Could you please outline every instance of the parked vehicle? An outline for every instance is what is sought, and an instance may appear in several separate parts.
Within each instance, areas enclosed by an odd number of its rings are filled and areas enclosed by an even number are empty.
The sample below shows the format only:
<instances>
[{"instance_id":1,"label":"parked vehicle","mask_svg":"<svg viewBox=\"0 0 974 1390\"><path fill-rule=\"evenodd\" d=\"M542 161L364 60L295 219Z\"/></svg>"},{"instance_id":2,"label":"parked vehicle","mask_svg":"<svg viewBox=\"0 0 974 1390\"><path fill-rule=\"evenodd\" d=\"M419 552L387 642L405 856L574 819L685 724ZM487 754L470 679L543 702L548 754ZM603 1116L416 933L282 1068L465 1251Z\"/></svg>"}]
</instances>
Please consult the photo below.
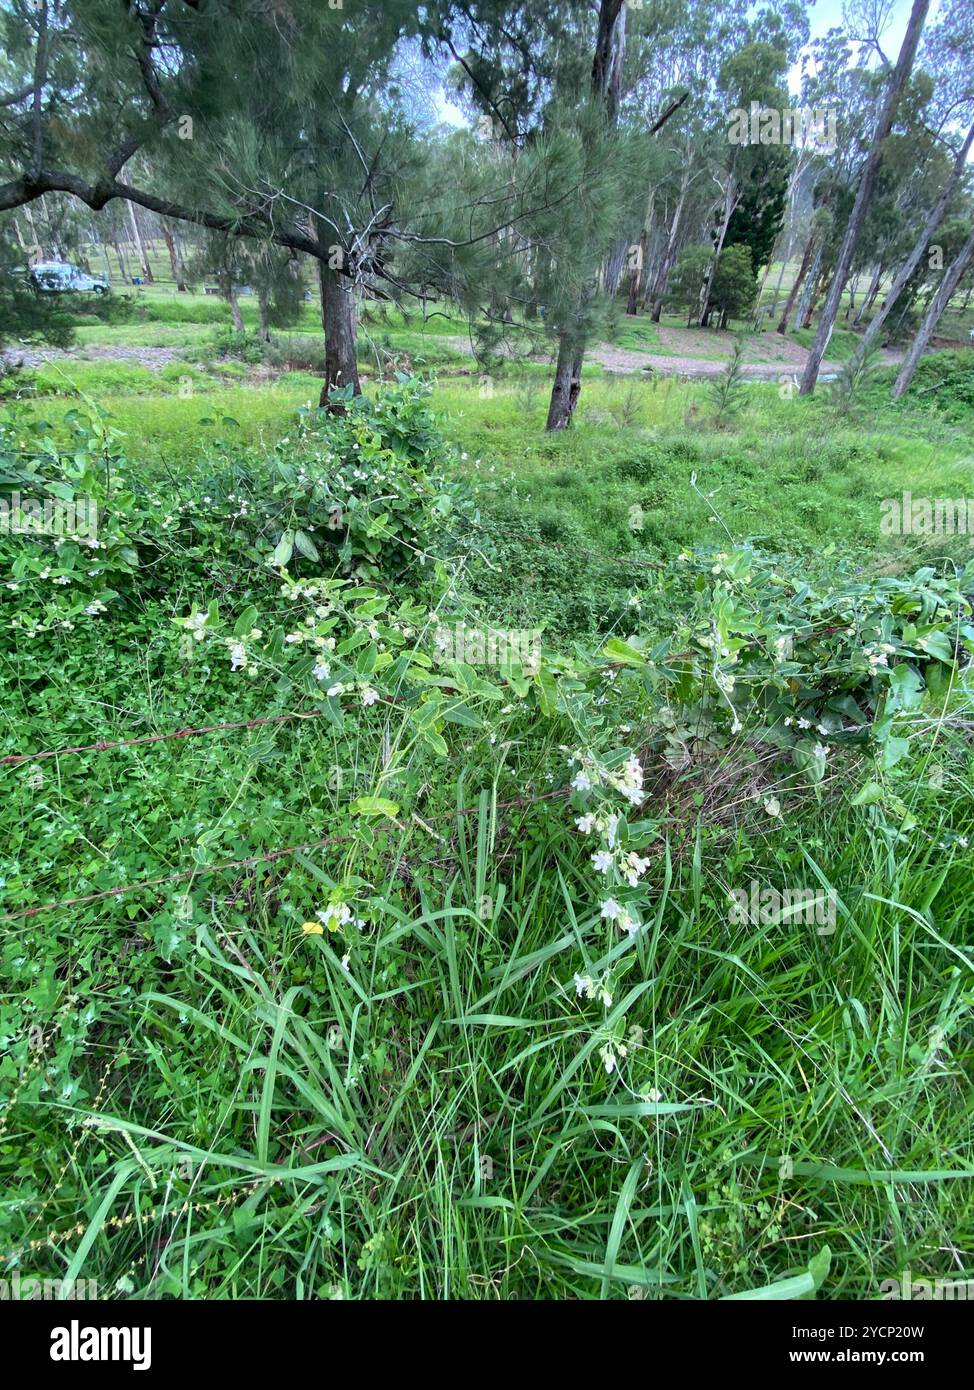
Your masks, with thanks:
<instances>
[{"instance_id":1,"label":"parked vehicle","mask_svg":"<svg viewBox=\"0 0 974 1390\"><path fill-rule=\"evenodd\" d=\"M102 277L90 275L77 266L67 262L46 262L31 266L30 275L37 289L50 292L90 292L100 294L107 293L110 287L107 281Z\"/></svg>"}]
</instances>

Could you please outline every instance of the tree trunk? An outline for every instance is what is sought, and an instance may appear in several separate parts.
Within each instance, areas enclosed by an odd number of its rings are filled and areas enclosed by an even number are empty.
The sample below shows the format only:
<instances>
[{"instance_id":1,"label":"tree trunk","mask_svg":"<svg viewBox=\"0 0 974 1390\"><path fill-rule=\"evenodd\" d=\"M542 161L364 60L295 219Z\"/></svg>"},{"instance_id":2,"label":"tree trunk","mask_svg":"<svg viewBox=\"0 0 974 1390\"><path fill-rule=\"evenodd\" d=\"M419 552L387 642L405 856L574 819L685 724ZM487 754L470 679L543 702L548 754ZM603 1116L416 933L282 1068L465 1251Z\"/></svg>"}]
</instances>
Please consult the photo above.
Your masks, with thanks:
<instances>
[{"instance_id":1,"label":"tree trunk","mask_svg":"<svg viewBox=\"0 0 974 1390\"><path fill-rule=\"evenodd\" d=\"M728 174L728 181L724 199L724 215L712 262L702 291L699 317L700 327L706 327L709 320L709 305L711 288L726 236L729 223L738 199L735 193L737 182L733 169Z\"/></svg>"},{"instance_id":2,"label":"tree trunk","mask_svg":"<svg viewBox=\"0 0 974 1390\"><path fill-rule=\"evenodd\" d=\"M762 304L763 296L770 274L778 243L777 238L767 262L756 299L753 322L754 331L760 331L762 319Z\"/></svg>"},{"instance_id":3,"label":"tree trunk","mask_svg":"<svg viewBox=\"0 0 974 1390\"><path fill-rule=\"evenodd\" d=\"M823 236L816 249L815 254L803 287L801 297L791 325L792 331L797 331L803 324L817 281L822 258L824 253L825 240Z\"/></svg>"},{"instance_id":4,"label":"tree trunk","mask_svg":"<svg viewBox=\"0 0 974 1390\"><path fill-rule=\"evenodd\" d=\"M555 376L546 425L548 431L561 430L571 425L580 392L580 378L584 347L568 334L564 333L560 336Z\"/></svg>"},{"instance_id":5,"label":"tree trunk","mask_svg":"<svg viewBox=\"0 0 974 1390\"><path fill-rule=\"evenodd\" d=\"M951 174L929 214L924 226L909 256L897 274L882 307L870 323L861 341L857 346L850 363L850 370L859 365L879 335L882 328L904 287L914 272L929 244L930 239L942 219L948 204L966 168L968 154L974 141L974 125L972 123L963 145L956 158Z\"/></svg>"},{"instance_id":6,"label":"tree trunk","mask_svg":"<svg viewBox=\"0 0 974 1390\"><path fill-rule=\"evenodd\" d=\"M260 287L257 292L259 319L258 338L265 343L270 343L269 306L269 296L266 288Z\"/></svg>"},{"instance_id":7,"label":"tree trunk","mask_svg":"<svg viewBox=\"0 0 974 1390\"><path fill-rule=\"evenodd\" d=\"M974 228L968 239L947 271L928 309L892 389L893 400L901 397L909 386L920 357L924 351L935 328L951 297L974 254Z\"/></svg>"},{"instance_id":8,"label":"tree trunk","mask_svg":"<svg viewBox=\"0 0 974 1390\"><path fill-rule=\"evenodd\" d=\"M113 244L123 282L127 284L131 283L126 262L124 258L120 243L117 239L113 239Z\"/></svg>"},{"instance_id":9,"label":"tree trunk","mask_svg":"<svg viewBox=\"0 0 974 1390\"><path fill-rule=\"evenodd\" d=\"M781 264L771 303L767 315L768 323L773 322L781 292L785 272L793 255L796 230L796 205L803 171L800 155L790 179L788 196L787 227L787 236L783 250Z\"/></svg>"},{"instance_id":10,"label":"tree trunk","mask_svg":"<svg viewBox=\"0 0 974 1390\"><path fill-rule=\"evenodd\" d=\"M853 322L853 328L858 327L869 311L876 297L885 267L881 261L876 267L867 293Z\"/></svg>"},{"instance_id":11,"label":"tree trunk","mask_svg":"<svg viewBox=\"0 0 974 1390\"><path fill-rule=\"evenodd\" d=\"M909 80L930 0L914 0L907 29L881 112L839 252L832 284L821 316L816 336L799 389L802 396L814 392L820 366L831 337L841 297L869 206L888 138L902 93Z\"/></svg>"},{"instance_id":12,"label":"tree trunk","mask_svg":"<svg viewBox=\"0 0 974 1390\"><path fill-rule=\"evenodd\" d=\"M93 218L92 234L101 256L104 268L106 283L112 285L112 279L111 266L106 245L100 234L97 224Z\"/></svg>"},{"instance_id":13,"label":"tree trunk","mask_svg":"<svg viewBox=\"0 0 974 1390\"><path fill-rule=\"evenodd\" d=\"M39 244L36 226L30 206L26 204L25 211L32 241L32 256L42 260L44 256L43 249Z\"/></svg>"},{"instance_id":14,"label":"tree trunk","mask_svg":"<svg viewBox=\"0 0 974 1390\"><path fill-rule=\"evenodd\" d=\"M318 260L322 323L325 340L325 375L319 405L333 414L345 415L345 406L340 402L329 402L329 393L351 385L353 395L361 395L356 356L356 329L354 297L350 281L322 260Z\"/></svg>"},{"instance_id":15,"label":"tree trunk","mask_svg":"<svg viewBox=\"0 0 974 1390\"><path fill-rule=\"evenodd\" d=\"M768 320L773 320L781 290L785 271L787 266L788 258L788 248L786 248L777 280L771 305L768 312Z\"/></svg>"},{"instance_id":16,"label":"tree trunk","mask_svg":"<svg viewBox=\"0 0 974 1390\"><path fill-rule=\"evenodd\" d=\"M631 269L627 309L627 315L635 317L638 313L639 301L643 268L648 248L648 238L647 231L644 225L639 238L637 263Z\"/></svg>"},{"instance_id":17,"label":"tree trunk","mask_svg":"<svg viewBox=\"0 0 974 1390\"><path fill-rule=\"evenodd\" d=\"M669 234L663 256L655 281L652 319L653 323L659 323L669 278L676 255L680 224L689 186L689 180L686 174L682 180L680 193L670 228Z\"/></svg>"},{"instance_id":18,"label":"tree trunk","mask_svg":"<svg viewBox=\"0 0 974 1390\"><path fill-rule=\"evenodd\" d=\"M169 222L162 220L162 229L169 256L174 281L176 285L177 292L187 292L187 287L184 271L177 250L174 229Z\"/></svg>"},{"instance_id":19,"label":"tree trunk","mask_svg":"<svg viewBox=\"0 0 974 1390\"><path fill-rule=\"evenodd\" d=\"M644 283L642 307L644 313L651 311L654 301L654 290L658 278L666 241L665 235L662 246L659 245L660 234L657 228L654 210L652 219L647 221L648 233L648 254L647 267Z\"/></svg>"},{"instance_id":20,"label":"tree trunk","mask_svg":"<svg viewBox=\"0 0 974 1390\"><path fill-rule=\"evenodd\" d=\"M603 101L610 124L614 123L618 112L621 90L626 18L623 0L601 0L598 27L592 73L592 90Z\"/></svg>"},{"instance_id":21,"label":"tree trunk","mask_svg":"<svg viewBox=\"0 0 974 1390\"><path fill-rule=\"evenodd\" d=\"M227 281L226 297L229 305L233 327L236 332L241 333L245 332L245 326L237 297L236 289L231 280Z\"/></svg>"},{"instance_id":22,"label":"tree trunk","mask_svg":"<svg viewBox=\"0 0 974 1390\"><path fill-rule=\"evenodd\" d=\"M806 307L801 323L801 328L806 330L810 327L814 313L820 299L826 288L827 282L827 275L823 273L815 284L815 288Z\"/></svg>"},{"instance_id":23,"label":"tree trunk","mask_svg":"<svg viewBox=\"0 0 974 1390\"><path fill-rule=\"evenodd\" d=\"M598 27L591 78L591 86L594 97L603 104L610 126L615 124L620 101L625 48L625 33L626 11L622 0L600 0ZM570 337L563 328L559 340L559 350L546 427L549 431L566 428L571 422L580 390L580 377L585 344L584 338ZM591 296L592 288L584 292L583 300Z\"/></svg>"},{"instance_id":24,"label":"tree trunk","mask_svg":"<svg viewBox=\"0 0 974 1390\"><path fill-rule=\"evenodd\" d=\"M130 201L126 202L130 226L137 249L143 277L145 283L149 284L153 283L153 276L146 252L134 207Z\"/></svg>"},{"instance_id":25,"label":"tree trunk","mask_svg":"<svg viewBox=\"0 0 974 1390\"><path fill-rule=\"evenodd\" d=\"M603 293L610 299L614 298L617 292L621 281L629 243L625 240L620 240L608 253L603 264L601 278Z\"/></svg>"}]
</instances>

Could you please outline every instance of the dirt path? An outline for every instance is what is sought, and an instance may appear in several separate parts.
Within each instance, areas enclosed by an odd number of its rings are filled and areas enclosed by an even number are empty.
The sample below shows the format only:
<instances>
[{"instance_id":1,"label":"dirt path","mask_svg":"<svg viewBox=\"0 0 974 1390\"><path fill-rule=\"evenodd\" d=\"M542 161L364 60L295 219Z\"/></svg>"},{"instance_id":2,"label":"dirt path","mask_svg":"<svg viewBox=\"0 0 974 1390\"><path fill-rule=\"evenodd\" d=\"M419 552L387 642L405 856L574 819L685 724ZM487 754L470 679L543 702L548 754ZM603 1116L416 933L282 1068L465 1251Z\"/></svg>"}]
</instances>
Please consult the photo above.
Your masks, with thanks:
<instances>
[{"instance_id":1,"label":"dirt path","mask_svg":"<svg viewBox=\"0 0 974 1390\"><path fill-rule=\"evenodd\" d=\"M730 352L729 333L718 334L704 330L659 327L657 331L661 345L672 350L672 354L622 348L610 343L600 343L586 350L586 361L599 363L610 374L635 374L642 371L652 371L661 375L687 378L716 376L724 371ZM776 334L766 334L748 344L742 371L749 378L761 380L786 380L797 376L803 370L809 355L806 349L794 342ZM462 337L445 337L438 340L468 355L471 351L469 340ZM842 362L823 360L820 371L820 378L834 377L842 370ZM884 350L880 356L884 365L893 365L902 361L903 352ZM547 358L531 358L539 362Z\"/></svg>"},{"instance_id":2,"label":"dirt path","mask_svg":"<svg viewBox=\"0 0 974 1390\"><path fill-rule=\"evenodd\" d=\"M181 357L181 349L173 347L143 347L123 345L109 345L59 349L55 348L35 349L8 348L0 351L0 355L8 364L34 368L49 362L77 361L81 360L92 361L121 362L144 367L156 371Z\"/></svg>"},{"instance_id":3,"label":"dirt path","mask_svg":"<svg viewBox=\"0 0 974 1390\"><path fill-rule=\"evenodd\" d=\"M609 343L599 343L586 352L586 361L599 363L610 374L634 374L645 371L685 378L717 376L724 370L729 352L729 334L718 334L704 330L658 327L659 342L673 354L621 348ZM85 360L128 363L156 371L181 358L182 350L177 347L143 347L128 345L110 345L65 349L5 349L0 355L8 364L34 368L49 362ZM747 377L760 380L787 380L799 375L809 355L799 344L774 334L766 334L748 344L742 372ZM466 355L471 351L468 338L440 336L436 339ZM842 363L825 360L820 374L825 379L841 372ZM902 362L903 352L884 350L881 355L884 366Z\"/></svg>"},{"instance_id":4,"label":"dirt path","mask_svg":"<svg viewBox=\"0 0 974 1390\"><path fill-rule=\"evenodd\" d=\"M620 349L612 344L602 343L586 352L586 359L600 363L607 372L615 374L628 374L650 370L656 373L681 377L715 377L725 370L728 361L686 356L666 355ZM750 378L771 380L790 379L801 372L807 354L795 344L789 344L802 354L802 360L782 360L767 362L745 362L742 366L742 374ZM824 360L821 367L821 375L837 374L841 369L841 363Z\"/></svg>"},{"instance_id":5,"label":"dirt path","mask_svg":"<svg viewBox=\"0 0 974 1390\"><path fill-rule=\"evenodd\" d=\"M660 344L668 350L665 354L621 349L611 344L600 344L588 353L589 359L600 362L607 372L626 373L649 369L664 375L687 377L704 377L718 375L725 369L730 353L730 334L697 329L681 329L659 326L656 331ZM742 370L746 377L766 380L789 379L801 373L807 363L809 352L799 344L775 333L764 333L747 342ZM826 360L821 363L820 376L836 376L842 370L842 362ZM884 366L902 362L903 352L884 350L881 355Z\"/></svg>"}]
</instances>

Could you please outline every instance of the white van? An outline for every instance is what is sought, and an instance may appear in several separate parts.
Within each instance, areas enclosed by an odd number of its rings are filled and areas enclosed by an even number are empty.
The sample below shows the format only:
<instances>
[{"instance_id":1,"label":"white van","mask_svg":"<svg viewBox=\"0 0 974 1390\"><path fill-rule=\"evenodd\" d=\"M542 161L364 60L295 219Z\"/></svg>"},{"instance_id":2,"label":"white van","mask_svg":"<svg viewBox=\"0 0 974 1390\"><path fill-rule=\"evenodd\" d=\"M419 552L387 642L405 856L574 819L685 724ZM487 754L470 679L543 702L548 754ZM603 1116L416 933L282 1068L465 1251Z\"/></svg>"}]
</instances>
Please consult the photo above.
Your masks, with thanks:
<instances>
[{"instance_id":1,"label":"white van","mask_svg":"<svg viewBox=\"0 0 974 1390\"><path fill-rule=\"evenodd\" d=\"M102 294L108 292L110 284L102 277L88 275L79 267L70 263L55 262L36 263L30 270L30 274L36 287L40 290L58 292L90 292Z\"/></svg>"}]
</instances>

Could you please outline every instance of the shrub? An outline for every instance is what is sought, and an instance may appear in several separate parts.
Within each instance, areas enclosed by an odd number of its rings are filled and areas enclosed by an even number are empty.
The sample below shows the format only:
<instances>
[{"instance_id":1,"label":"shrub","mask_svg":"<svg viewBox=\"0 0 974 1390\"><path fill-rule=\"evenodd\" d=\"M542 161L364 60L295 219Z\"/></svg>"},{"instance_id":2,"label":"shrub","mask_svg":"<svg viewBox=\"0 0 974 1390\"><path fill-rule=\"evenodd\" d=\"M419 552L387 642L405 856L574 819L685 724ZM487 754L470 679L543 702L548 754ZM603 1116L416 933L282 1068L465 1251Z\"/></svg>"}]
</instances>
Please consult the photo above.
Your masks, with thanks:
<instances>
[{"instance_id":1,"label":"shrub","mask_svg":"<svg viewBox=\"0 0 974 1390\"><path fill-rule=\"evenodd\" d=\"M139 304L134 295L118 294L111 292L97 294L93 293L81 294L66 293L58 296L62 310L69 315L74 327L86 327L93 321L111 325L127 323L144 317Z\"/></svg>"},{"instance_id":2,"label":"shrub","mask_svg":"<svg viewBox=\"0 0 974 1390\"><path fill-rule=\"evenodd\" d=\"M264 361L267 351L266 345L253 334L246 332L239 332L230 327L224 326L215 331L210 340L215 351L223 357L235 358L252 365L256 365Z\"/></svg>"}]
</instances>

